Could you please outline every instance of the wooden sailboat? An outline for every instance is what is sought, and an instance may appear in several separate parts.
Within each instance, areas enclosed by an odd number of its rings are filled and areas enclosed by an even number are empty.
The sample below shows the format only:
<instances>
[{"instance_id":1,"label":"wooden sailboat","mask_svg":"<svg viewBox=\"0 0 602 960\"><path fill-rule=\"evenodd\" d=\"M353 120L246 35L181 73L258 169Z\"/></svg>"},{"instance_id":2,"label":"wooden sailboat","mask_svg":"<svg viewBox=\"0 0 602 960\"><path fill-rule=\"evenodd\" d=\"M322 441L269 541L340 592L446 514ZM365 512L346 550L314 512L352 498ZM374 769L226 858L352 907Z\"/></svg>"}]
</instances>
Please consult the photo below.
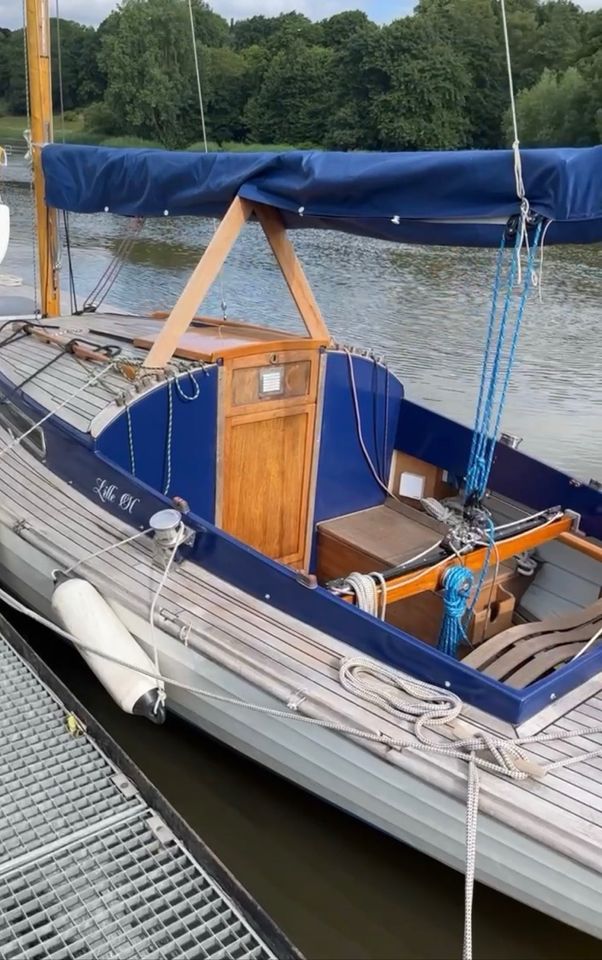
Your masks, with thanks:
<instances>
[{"instance_id":1,"label":"wooden sailboat","mask_svg":"<svg viewBox=\"0 0 602 960\"><path fill-rule=\"evenodd\" d=\"M28 0L29 69L38 79L39 103L32 99L43 319L7 323L0 339L0 572L4 583L37 615L63 626L125 709L159 719L165 706L217 738L342 808L458 869L465 868L465 816L468 778L469 872L491 886L600 937L602 880L602 495L595 485L576 481L490 435L492 463L482 497L466 498L474 432L411 401L397 378L373 356L335 346L287 235L288 226L339 229L395 241L498 245L502 234L545 235L547 243L601 240L602 217L587 200L600 192L601 149L524 153L524 177L532 218L521 223L509 151L446 155L198 155L50 145L48 48L36 0ZM98 313L60 317L54 238L56 209L136 216L196 214L223 218L169 317ZM305 326L305 335L198 315L199 306L239 233L251 217L260 224ZM450 599L452 570L475 571L455 620ZM442 649L443 625L456 644L451 653Z\"/></svg>"}]
</instances>

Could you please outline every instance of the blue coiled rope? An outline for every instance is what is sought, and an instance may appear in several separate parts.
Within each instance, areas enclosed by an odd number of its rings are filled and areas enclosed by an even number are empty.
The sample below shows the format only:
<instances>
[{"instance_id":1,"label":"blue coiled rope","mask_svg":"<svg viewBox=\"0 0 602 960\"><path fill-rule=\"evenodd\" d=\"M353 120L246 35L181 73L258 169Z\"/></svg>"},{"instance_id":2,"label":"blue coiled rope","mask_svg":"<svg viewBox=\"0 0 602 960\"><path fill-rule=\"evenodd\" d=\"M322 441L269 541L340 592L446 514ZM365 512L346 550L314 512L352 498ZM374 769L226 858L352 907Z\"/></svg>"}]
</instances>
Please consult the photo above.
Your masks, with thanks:
<instances>
[{"instance_id":1,"label":"blue coiled rope","mask_svg":"<svg viewBox=\"0 0 602 960\"><path fill-rule=\"evenodd\" d=\"M470 569L462 566L453 566L446 570L443 579L443 593L444 613L438 641L438 649L442 652L454 657L462 640L466 640L466 633L464 625L464 619L467 609L468 600L473 586L474 578Z\"/></svg>"}]
</instances>

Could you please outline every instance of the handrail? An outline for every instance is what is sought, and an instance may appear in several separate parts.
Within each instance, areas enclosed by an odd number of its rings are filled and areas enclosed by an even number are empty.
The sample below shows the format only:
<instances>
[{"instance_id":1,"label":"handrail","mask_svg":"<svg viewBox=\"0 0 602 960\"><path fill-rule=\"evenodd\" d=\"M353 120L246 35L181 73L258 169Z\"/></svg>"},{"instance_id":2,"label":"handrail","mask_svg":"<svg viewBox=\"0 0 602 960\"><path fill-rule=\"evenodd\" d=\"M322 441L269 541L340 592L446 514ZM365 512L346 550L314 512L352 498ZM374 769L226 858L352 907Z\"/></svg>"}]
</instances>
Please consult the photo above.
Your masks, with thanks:
<instances>
[{"instance_id":1,"label":"handrail","mask_svg":"<svg viewBox=\"0 0 602 960\"><path fill-rule=\"evenodd\" d=\"M564 544L598 561L602 562L602 544L594 542L581 534L573 532L567 532L561 534L558 539Z\"/></svg>"}]
</instances>

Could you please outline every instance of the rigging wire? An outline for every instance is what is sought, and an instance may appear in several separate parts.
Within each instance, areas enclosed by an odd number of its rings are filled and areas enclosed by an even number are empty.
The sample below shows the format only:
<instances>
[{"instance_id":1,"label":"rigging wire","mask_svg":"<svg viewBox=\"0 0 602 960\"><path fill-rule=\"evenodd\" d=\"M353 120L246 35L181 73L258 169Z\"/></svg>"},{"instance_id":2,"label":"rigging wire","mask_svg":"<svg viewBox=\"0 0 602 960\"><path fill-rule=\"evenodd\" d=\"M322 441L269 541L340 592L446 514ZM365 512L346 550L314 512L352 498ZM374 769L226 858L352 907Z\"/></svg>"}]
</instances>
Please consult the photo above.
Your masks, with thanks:
<instances>
[{"instance_id":1,"label":"rigging wire","mask_svg":"<svg viewBox=\"0 0 602 960\"><path fill-rule=\"evenodd\" d=\"M208 154L208 143L202 86L201 75L196 37L196 31L194 22L193 5L192 0L188 0L192 44L194 60L197 91L202 129L202 134L205 154ZM225 322L227 318L227 304L225 298L222 270L220 270L220 292L222 316ZM213 221L213 232L215 236L217 226L215 218Z\"/></svg>"},{"instance_id":2,"label":"rigging wire","mask_svg":"<svg viewBox=\"0 0 602 960\"><path fill-rule=\"evenodd\" d=\"M208 153L208 145L203 98L200 69L199 63L194 20L192 0L188 0L191 33L196 79L197 90L201 120L203 141L205 153Z\"/></svg>"},{"instance_id":3,"label":"rigging wire","mask_svg":"<svg viewBox=\"0 0 602 960\"><path fill-rule=\"evenodd\" d=\"M81 313L95 312L105 299L117 280L133 247L143 227L145 222L143 217L135 217L128 221L125 234L119 242L113 257L84 301Z\"/></svg>"},{"instance_id":4,"label":"rigging wire","mask_svg":"<svg viewBox=\"0 0 602 960\"><path fill-rule=\"evenodd\" d=\"M526 202L528 211L528 203L526 199L524 183L522 173L522 166L515 97L511 53L505 4L505 0L500 0L507 72L513 133L513 142L512 146L514 157L514 169L517 195L522 202Z\"/></svg>"},{"instance_id":5,"label":"rigging wire","mask_svg":"<svg viewBox=\"0 0 602 960\"><path fill-rule=\"evenodd\" d=\"M60 0L55 0L55 16L57 44L57 59L58 77L59 99L61 127L61 139L64 144L65 141L65 122L64 99L63 77L62 64L62 50L60 20Z\"/></svg>"},{"instance_id":6,"label":"rigging wire","mask_svg":"<svg viewBox=\"0 0 602 960\"><path fill-rule=\"evenodd\" d=\"M65 246L67 255L68 269L70 304L71 313L78 316L81 312L78 307L72 258L68 213L62 210L65 242Z\"/></svg>"}]
</instances>

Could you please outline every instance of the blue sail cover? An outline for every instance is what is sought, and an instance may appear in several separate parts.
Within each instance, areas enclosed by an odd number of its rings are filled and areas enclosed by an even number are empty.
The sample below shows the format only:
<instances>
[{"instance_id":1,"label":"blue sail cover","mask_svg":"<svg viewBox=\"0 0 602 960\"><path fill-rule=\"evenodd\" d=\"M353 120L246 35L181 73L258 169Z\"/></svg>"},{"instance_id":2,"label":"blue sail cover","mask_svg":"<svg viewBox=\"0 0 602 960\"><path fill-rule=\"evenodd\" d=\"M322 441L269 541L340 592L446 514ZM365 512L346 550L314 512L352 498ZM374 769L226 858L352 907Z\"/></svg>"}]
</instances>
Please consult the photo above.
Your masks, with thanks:
<instances>
[{"instance_id":1,"label":"blue sail cover","mask_svg":"<svg viewBox=\"0 0 602 960\"><path fill-rule=\"evenodd\" d=\"M319 227L404 243L492 246L499 244L503 224L519 210L511 150L401 153L342 153L311 151L272 153L202 153L51 144L43 148L42 159L48 206L80 213L108 212L130 216L222 216L235 196L279 208L289 228ZM545 243L585 243L602 241L602 146L583 149L566 148L521 151L526 195L533 211L551 221Z\"/></svg>"}]
</instances>

